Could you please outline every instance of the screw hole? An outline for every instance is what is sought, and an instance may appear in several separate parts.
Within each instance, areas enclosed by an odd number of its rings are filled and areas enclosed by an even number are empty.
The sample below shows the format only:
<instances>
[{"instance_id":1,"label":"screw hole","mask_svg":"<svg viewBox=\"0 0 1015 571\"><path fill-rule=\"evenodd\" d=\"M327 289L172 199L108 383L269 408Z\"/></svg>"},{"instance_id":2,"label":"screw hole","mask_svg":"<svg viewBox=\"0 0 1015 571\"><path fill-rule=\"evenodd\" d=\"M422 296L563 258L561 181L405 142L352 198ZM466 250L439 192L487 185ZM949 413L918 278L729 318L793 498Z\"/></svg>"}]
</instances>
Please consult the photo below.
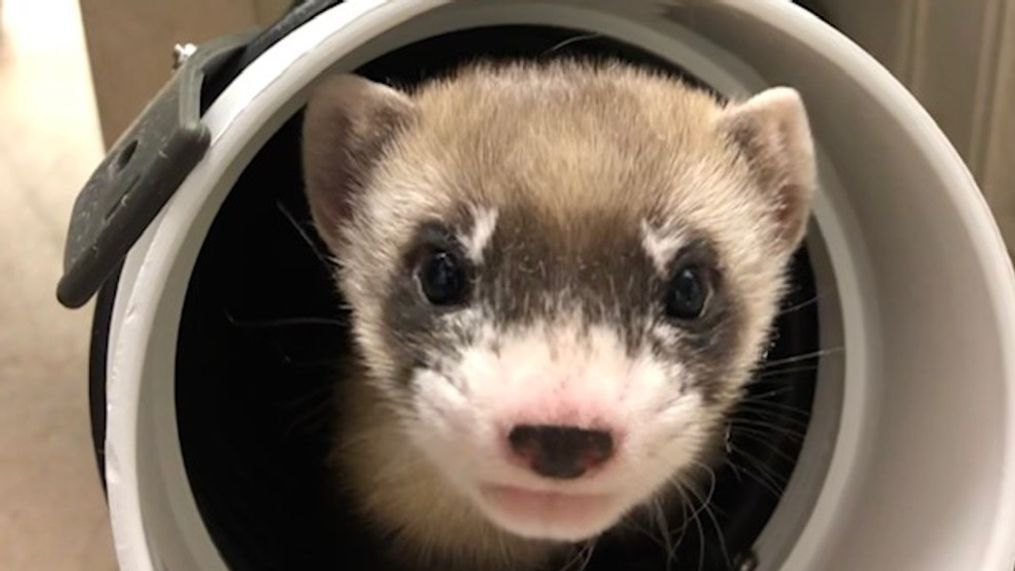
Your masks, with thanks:
<instances>
[{"instance_id":1,"label":"screw hole","mask_svg":"<svg viewBox=\"0 0 1015 571\"><path fill-rule=\"evenodd\" d=\"M133 140L122 150L116 160L115 167L116 172L122 171L129 163L134 155L138 145L138 140Z\"/></svg>"}]
</instances>

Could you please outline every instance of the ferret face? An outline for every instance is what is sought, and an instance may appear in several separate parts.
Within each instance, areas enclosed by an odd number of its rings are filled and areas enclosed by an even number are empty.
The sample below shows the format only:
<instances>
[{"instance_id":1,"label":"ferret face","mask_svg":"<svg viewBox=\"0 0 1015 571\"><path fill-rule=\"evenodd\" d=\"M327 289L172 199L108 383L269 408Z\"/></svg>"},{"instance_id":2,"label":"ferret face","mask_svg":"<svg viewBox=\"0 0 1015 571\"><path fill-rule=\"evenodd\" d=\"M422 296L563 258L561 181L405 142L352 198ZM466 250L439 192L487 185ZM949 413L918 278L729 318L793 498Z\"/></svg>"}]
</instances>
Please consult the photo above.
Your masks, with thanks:
<instances>
[{"instance_id":1,"label":"ferret face","mask_svg":"<svg viewBox=\"0 0 1015 571\"><path fill-rule=\"evenodd\" d=\"M495 525L522 537L571 541L591 537L615 525L630 510L673 488L691 467L701 462L762 351L781 294L785 264L801 239L814 178L811 142L802 105L792 89L772 89L743 103L725 106L676 82L626 67L561 63L545 66L476 67L409 95L348 75L324 83L313 95L306 115L304 153L309 198L316 225L340 263L339 286L353 308L356 338L372 384L397 414L407 447L428 459L450 486Z\"/></svg>"}]
</instances>

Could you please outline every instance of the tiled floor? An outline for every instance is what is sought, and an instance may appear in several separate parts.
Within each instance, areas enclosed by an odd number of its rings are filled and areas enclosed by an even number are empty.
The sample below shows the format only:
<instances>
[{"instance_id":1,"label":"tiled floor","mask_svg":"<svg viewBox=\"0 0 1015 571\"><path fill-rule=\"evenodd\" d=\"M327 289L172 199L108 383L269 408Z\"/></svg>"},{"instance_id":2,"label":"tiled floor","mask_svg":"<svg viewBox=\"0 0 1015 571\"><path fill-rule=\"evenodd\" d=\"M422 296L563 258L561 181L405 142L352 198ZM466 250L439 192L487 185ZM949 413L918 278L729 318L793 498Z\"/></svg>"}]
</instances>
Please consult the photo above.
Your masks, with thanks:
<instances>
[{"instance_id":1,"label":"tiled floor","mask_svg":"<svg viewBox=\"0 0 1015 571\"><path fill-rule=\"evenodd\" d=\"M86 393L86 354L90 311L66 311L55 302L54 287L60 274L63 241L72 200L102 153L76 0L1 0L3 29L0 33L0 569L13 571L32 570L109 570L115 568L107 517L90 446Z\"/></svg>"}]
</instances>

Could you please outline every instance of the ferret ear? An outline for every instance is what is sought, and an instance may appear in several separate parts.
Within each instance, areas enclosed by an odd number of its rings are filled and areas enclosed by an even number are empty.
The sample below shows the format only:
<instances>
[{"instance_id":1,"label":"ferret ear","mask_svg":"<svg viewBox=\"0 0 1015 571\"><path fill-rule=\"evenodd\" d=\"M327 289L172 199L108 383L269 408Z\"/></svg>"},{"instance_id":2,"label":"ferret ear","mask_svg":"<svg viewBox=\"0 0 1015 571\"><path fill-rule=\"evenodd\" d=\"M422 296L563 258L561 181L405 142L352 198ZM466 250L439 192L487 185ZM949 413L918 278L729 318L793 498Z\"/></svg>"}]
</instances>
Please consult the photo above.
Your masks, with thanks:
<instances>
[{"instance_id":1,"label":"ferret ear","mask_svg":"<svg viewBox=\"0 0 1015 571\"><path fill-rule=\"evenodd\" d=\"M746 159L760 187L776 205L777 238L787 254L798 246L804 235L810 210L810 202L816 186L816 170L813 141L804 104L798 92L789 87L777 87L763 91L744 102L726 107L721 118L721 127L726 137Z\"/></svg>"},{"instance_id":2,"label":"ferret ear","mask_svg":"<svg viewBox=\"0 0 1015 571\"><path fill-rule=\"evenodd\" d=\"M375 164L380 158L386 145L414 114L414 105L407 95L390 87L353 75L343 74L327 78L313 89L303 119L302 157L307 196L315 226L328 247L335 253L340 242L340 226L348 220L352 205Z\"/></svg>"}]
</instances>

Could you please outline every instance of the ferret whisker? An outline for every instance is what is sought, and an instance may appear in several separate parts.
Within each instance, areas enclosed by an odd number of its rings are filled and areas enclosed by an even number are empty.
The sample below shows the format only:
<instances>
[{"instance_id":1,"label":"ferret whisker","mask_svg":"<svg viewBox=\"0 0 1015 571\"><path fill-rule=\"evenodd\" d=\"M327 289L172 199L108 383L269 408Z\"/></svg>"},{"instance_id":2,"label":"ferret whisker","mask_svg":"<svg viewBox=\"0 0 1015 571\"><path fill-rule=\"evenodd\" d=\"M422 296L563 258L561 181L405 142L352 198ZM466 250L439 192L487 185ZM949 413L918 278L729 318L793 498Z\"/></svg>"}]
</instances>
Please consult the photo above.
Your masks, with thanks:
<instances>
[{"instance_id":1,"label":"ferret whisker","mask_svg":"<svg viewBox=\"0 0 1015 571\"><path fill-rule=\"evenodd\" d=\"M704 527L699 514L700 509L693 513L693 518L697 525L699 540L699 558L698 571L702 571L704 567L705 554L706 550ZM689 492L693 493L693 490L688 489Z\"/></svg>"},{"instance_id":2,"label":"ferret whisker","mask_svg":"<svg viewBox=\"0 0 1015 571\"><path fill-rule=\"evenodd\" d=\"M742 437L756 443L763 445L785 461L791 464L795 463L795 459L782 450L767 440L754 433L746 431L741 432Z\"/></svg>"},{"instance_id":3,"label":"ferret whisker","mask_svg":"<svg viewBox=\"0 0 1015 571\"><path fill-rule=\"evenodd\" d=\"M310 401L319 399L324 396L333 393L334 389L332 386L328 385L314 388L314 389L306 392L297 397L280 403L283 408L288 409L298 408L304 405ZM330 402L329 398L324 400Z\"/></svg>"},{"instance_id":4,"label":"ferret whisker","mask_svg":"<svg viewBox=\"0 0 1015 571\"><path fill-rule=\"evenodd\" d=\"M726 449L726 456L725 460L726 465L730 467L736 477L738 482L743 482L743 478L739 467L735 464L729 461L729 454L732 454L731 444L727 442Z\"/></svg>"},{"instance_id":5,"label":"ferret whisker","mask_svg":"<svg viewBox=\"0 0 1015 571\"><path fill-rule=\"evenodd\" d=\"M704 500L699 494L694 491L692 486L682 484L680 480L675 477L670 479L671 483L676 483L676 488L683 498L686 504L691 507L691 514L689 518L685 518L684 526L681 531L681 539L686 532L686 528L692 521L697 525L699 537L699 570L704 561L705 539L704 528L701 521L700 515L707 507L707 502L711 501L711 497L714 490L714 478L712 487L708 495ZM702 504L694 508L694 503L688 495L688 493ZM703 464L697 463L695 464L703 467Z\"/></svg>"},{"instance_id":6,"label":"ferret whisker","mask_svg":"<svg viewBox=\"0 0 1015 571\"><path fill-rule=\"evenodd\" d=\"M705 514L709 517L715 529L716 535L725 563L728 568L732 568L732 560L729 554L728 550L722 530L715 513L710 506L712 499L716 489L717 479L714 471L707 466L695 460L694 464L700 467L706 471L710 478L710 488L707 496L703 499L691 489L691 492L701 499Z\"/></svg>"},{"instance_id":7,"label":"ferret whisker","mask_svg":"<svg viewBox=\"0 0 1015 571\"><path fill-rule=\"evenodd\" d=\"M293 418L286 426L284 433L288 436L301 427L312 428L318 428L326 423L328 418L328 414L331 410L330 401L324 401L316 405L309 407L304 413Z\"/></svg>"},{"instance_id":8,"label":"ferret whisker","mask_svg":"<svg viewBox=\"0 0 1015 571\"><path fill-rule=\"evenodd\" d=\"M789 414L795 414L804 418L809 418L811 414L808 410L792 405L776 401L754 398L751 394L741 400L736 408L741 408L746 405L766 410L775 410Z\"/></svg>"},{"instance_id":9,"label":"ferret whisker","mask_svg":"<svg viewBox=\"0 0 1015 571\"><path fill-rule=\"evenodd\" d=\"M834 293L834 290L819 293L809 299L784 308L779 311L777 315L782 316L799 310L814 304L820 300Z\"/></svg>"},{"instance_id":10,"label":"ferret whisker","mask_svg":"<svg viewBox=\"0 0 1015 571\"><path fill-rule=\"evenodd\" d=\"M733 417L727 422L734 427L754 427L768 430L779 433L791 438L802 440L806 435L802 432L791 428L770 423L759 420L755 420Z\"/></svg>"},{"instance_id":11,"label":"ferret whisker","mask_svg":"<svg viewBox=\"0 0 1015 571\"><path fill-rule=\"evenodd\" d=\"M781 497L781 492L778 487L763 477L758 472L754 471L748 466L734 462L731 458L728 457L724 462L736 471L749 477L760 485L775 498Z\"/></svg>"},{"instance_id":12,"label":"ferret whisker","mask_svg":"<svg viewBox=\"0 0 1015 571\"><path fill-rule=\"evenodd\" d=\"M812 365L799 367L779 368L766 371L752 376L751 384L764 384L760 380L764 379L777 378L786 375L816 371L820 368L816 363L815 365Z\"/></svg>"},{"instance_id":13,"label":"ferret whisker","mask_svg":"<svg viewBox=\"0 0 1015 571\"><path fill-rule=\"evenodd\" d=\"M654 498L644 506L644 513L633 513L621 520L620 525L625 528L637 534L645 537L661 548L666 548L659 537L657 538L651 528L655 523L656 515L654 509L657 500Z\"/></svg>"},{"instance_id":14,"label":"ferret whisker","mask_svg":"<svg viewBox=\"0 0 1015 571\"><path fill-rule=\"evenodd\" d=\"M681 497L682 517L682 522L680 527L677 531L677 536L676 541L667 559L667 566L669 567L676 557L677 551L683 543L686 536L687 531L691 525L692 517L689 513L693 513L693 505L685 490L685 484L678 479L674 478L671 482Z\"/></svg>"},{"instance_id":15,"label":"ferret whisker","mask_svg":"<svg viewBox=\"0 0 1015 571\"><path fill-rule=\"evenodd\" d=\"M275 318L262 320L243 320L237 319L227 312L223 312L230 324L238 328L255 329L287 327L294 326L322 326L348 328L348 323L339 319L320 317L302 317L304 316Z\"/></svg>"},{"instance_id":16,"label":"ferret whisker","mask_svg":"<svg viewBox=\"0 0 1015 571\"><path fill-rule=\"evenodd\" d=\"M667 555L666 562L666 571L671 571L674 559L676 555L676 546L673 542L670 525L666 517L665 510L660 502L657 506L660 516L660 533L662 534L664 546Z\"/></svg>"},{"instance_id":17,"label":"ferret whisker","mask_svg":"<svg viewBox=\"0 0 1015 571\"><path fill-rule=\"evenodd\" d=\"M780 432L788 435L800 437L806 436L804 431L796 430L791 427L767 421L759 413L749 413L731 415L729 419L729 423L741 426L750 426Z\"/></svg>"},{"instance_id":18,"label":"ferret whisker","mask_svg":"<svg viewBox=\"0 0 1015 571\"><path fill-rule=\"evenodd\" d=\"M570 571L572 566L578 562L582 556L585 546L583 546L574 550L575 552L565 563L560 569L560 571Z\"/></svg>"},{"instance_id":19,"label":"ferret whisker","mask_svg":"<svg viewBox=\"0 0 1015 571\"><path fill-rule=\"evenodd\" d=\"M584 542L581 547L577 549L575 554L559 571L571 571L572 565L580 565L573 571L584 571L587 567L591 560L597 538L593 538Z\"/></svg>"},{"instance_id":20,"label":"ferret whisker","mask_svg":"<svg viewBox=\"0 0 1015 571\"><path fill-rule=\"evenodd\" d=\"M758 473L764 475L774 484L781 494L784 490L786 482L782 480L781 476L773 472L770 467L756 456L739 447L733 446L734 452L738 454L751 462L758 471Z\"/></svg>"},{"instance_id":21,"label":"ferret whisker","mask_svg":"<svg viewBox=\"0 0 1015 571\"><path fill-rule=\"evenodd\" d=\"M589 550L589 554L585 566L586 569L591 562L599 540L599 536L593 538L591 542Z\"/></svg>"},{"instance_id":22,"label":"ferret whisker","mask_svg":"<svg viewBox=\"0 0 1015 571\"><path fill-rule=\"evenodd\" d=\"M667 554L666 565L666 571L670 571L672 563L672 558L674 551L670 529L666 514L661 502L661 498L657 496L651 502L653 513L651 519L655 520L660 536L660 545Z\"/></svg>"},{"instance_id":23,"label":"ferret whisker","mask_svg":"<svg viewBox=\"0 0 1015 571\"><path fill-rule=\"evenodd\" d=\"M598 537L595 537L587 542L587 553L581 566L577 571L585 571L592 560L598 540Z\"/></svg>"},{"instance_id":24,"label":"ferret whisker","mask_svg":"<svg viewBox=\"0 0 1015 571\"><path fill-rule=\"evenodd\" d=\"M784 411L776 409L768 409L760 407L744 406L738 406L736 412L733 417L737 418L765 420L771 420L781 424L783 423L805 430L808 425L806 419L800 417L793 411Z\"/></svg>"},{"instance_id":25,"label":"ferret whisker","mask_svg":"<svg viewBox=\"0 0 1015 571\"><path fill-rule=\"evenodd\" d=\"M289 359L286 363L287 366L294 368L303 368L301 369L320 367L334 367L342 364L346 364L349 362L349 358L339 357L334 357L332 358L303 360Z\"/></svg>"},{"instance_id":26,"label":"ferret whisker","mask_svg":"<svg viewBox=\"0 0 1015 571\"><path fill-rule=\"evenodd\" d=\"M761 429L740 425L736 426L731 426L731 433L735 435L744 434L753 434L762 438L770 439L776 436L779 433L775 433L771 430L763 430ZM783 434L788 438L791 436ZM797 440L794 437L793 440Z\"/></svg>"},{"instance_id":27,"label":"ferret whisker","mask_svg":"<svg viewBox=\"0 0 1015 571\"><path fill-rule=\"evenodd\" d=\"M670 561L675 561L678 549L683 542L690 524L689 514L692 509L690 502L683 490L678 488L682 498L682 517L683 519L677 540L673 547L670 557Z\"/></svg>"},{"instance_id":28,"label":"ferret whisker","mask_svg":"<svg viewBox=\"0 0 1015 571\"><path fill-rule=\"evenodd\" d=\"M762 393L752 394L750 398L757 399L764 399L784 394L792 391L794 387L788 386L780 386L779 388L773 389Z\"/></svg>"},{"instance_id":29,"label":"ferret whisker","mask_svg":"<svg viewBox=\"0 0 1015 571\"><path fill-rule=\"evenodd\" d=\"M797 362L813 359L824 356L840 353L844 351L844 347L837 347L827 348L811 352L805 353L771 361L764 362L758 370L765 370L770 367Z\"/></svg>"},{"instance_id":30,"label":"ferret whisker","mask_svg":"<svg viewBox=\"0 0 1015 571\"><path fill-rule=\"evenodd\" d=\"M304 243L309 247L311 251L324 267L333 272L336 265L334 259L319 250L317 245L303 227L281 201L276 201L276 207L296 231Z\"/></svg>"},{"instance_id":31,"label":"ferret whisker","mask_svg":"<svg viewBox=\"0 0 1015 571\"><path fill-rule=\"evenodd\" d=\"M690 464L701 469L709 476L710 482L709 491L706 496L702 501L703 503L703 507L708 504L712 500L716 487L717 480L716 482L715 472L709 467L703 463L695 460ZM701 497L692 490L691 491L697 497L701 500Z\"/></svg>"},{"instance_id":32,"label":"ferret whisker","mask_svg":"<svg viewBox=\"0 0 1015 571\"><path fill-rule=\"evenodd\" d=\"M328 421L327 409L319 409L308 413L291 421L286 426L283 433L287 437L291 436L301 428L305 429L314 430L318 429L326 425Z\"/></svg>"},{"instance_id":33,"label":"ferret whisker","mask_svg":"<svg viewBox=\"0 0 1015 571\"><path fill-rule=\"evenodd\" d=\"M795 416L799 418L809 418L811 412L800 407L777 401L747 397L740 401L734 408L736 410L758 410L767 412L776 413L782 416Z\"/></svg>"},{"instance_id":34,"label":"ferret whisker","mask_svg":"<svg viewBox=\"0 0 1015 571\"><path fill-rule=\"evenodd\" d=\"M576 35L566 39L545 50L541 55L544 57L558 51L571 44L598 38L602 35L595 33L590 33L588 34Z\"/></svg>"}]
</instances>

